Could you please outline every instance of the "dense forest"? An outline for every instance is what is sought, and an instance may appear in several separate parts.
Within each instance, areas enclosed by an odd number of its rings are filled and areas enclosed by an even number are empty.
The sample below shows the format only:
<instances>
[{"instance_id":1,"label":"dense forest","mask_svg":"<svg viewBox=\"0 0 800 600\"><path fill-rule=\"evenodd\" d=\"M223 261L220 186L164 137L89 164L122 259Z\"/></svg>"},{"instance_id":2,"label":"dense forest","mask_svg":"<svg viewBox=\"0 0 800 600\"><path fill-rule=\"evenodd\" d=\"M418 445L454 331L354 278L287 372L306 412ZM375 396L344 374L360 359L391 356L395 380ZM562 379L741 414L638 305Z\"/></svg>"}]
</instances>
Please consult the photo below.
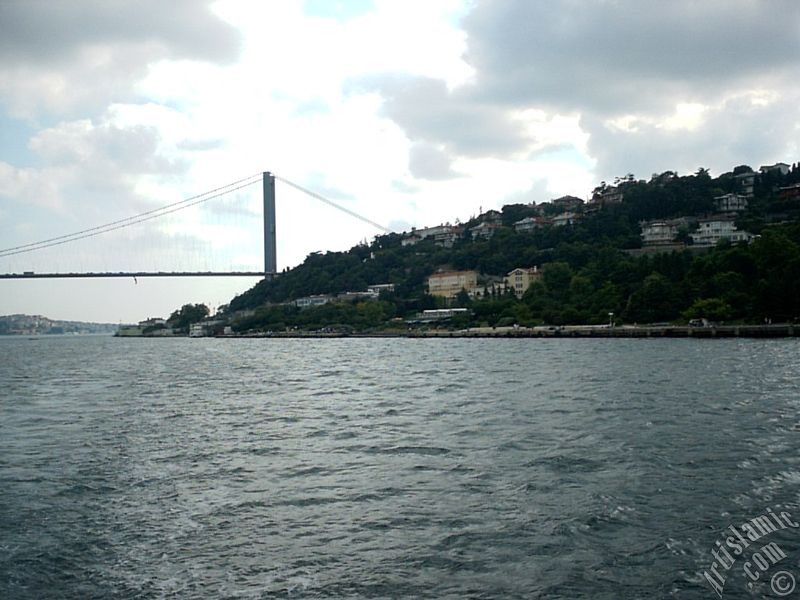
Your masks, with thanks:
<instances>
[{"instance_id":1,"label":"dense forest","mask_svg":"<svg viewBox=\"0 0 800 600\"><path fill-rule=\"evenodd\" d=\"M800 317L800 199L779 193L782 188L800 183L800 166L795 165L788 171L755 172L747 209L737 215L736 226L757 236L749 243L733 244L725 240L701 252L691 246L691 227L679 232L678 240L688 243L683 250L639 255L642 221L704 216L714 212L714 199L723 194L740 192L742 175L752 172L745 164L713 179L705 168L685 177L669 171L638 181L630 174L594 189L595 196L611 188L622 193L622 202L590 210L590 203L577 210L580 218L570 225L544 227L528 232L517 232L512 225L523 218L559 212L555 205L505 205L500 212L498 226L491 239L472 239L468 229L482 221L480 216L464 224L462 235L448 248L428 238L413 245L402 245L403 234L387 234L343 252L311 253L302 264L256 286L232 300L225 311L237 331L262 330L341 328L363 331L393 327L422 310L443 306L443 300L426 294L426 278L439 269L474 270L486 278L502 277L514 268L538 266L544 274L519 300L511 293L472 299L460 293L454 305L471 309L449 326L459 327L479 325L598 324L608 322L610 312L619 323L682 322L695 317L727 322L795 321ZM300 309L291 301L304 296L363 290L372 284L394 283L394 292L382 292L378 299L337 302Z\"/></svg>"}]
</instances>

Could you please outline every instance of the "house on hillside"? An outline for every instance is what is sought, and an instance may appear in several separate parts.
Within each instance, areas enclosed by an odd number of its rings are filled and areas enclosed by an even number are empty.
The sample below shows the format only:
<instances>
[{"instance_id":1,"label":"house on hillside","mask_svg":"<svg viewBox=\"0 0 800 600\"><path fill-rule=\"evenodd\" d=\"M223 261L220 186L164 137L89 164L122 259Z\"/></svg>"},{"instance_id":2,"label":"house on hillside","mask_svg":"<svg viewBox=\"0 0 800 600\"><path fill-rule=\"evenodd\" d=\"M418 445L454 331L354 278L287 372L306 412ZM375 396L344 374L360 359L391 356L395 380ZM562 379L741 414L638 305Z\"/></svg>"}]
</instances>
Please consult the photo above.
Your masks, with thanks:
<instances>
[{"instance_id":1,"label":"house on hillside","mask_svg":"<svg viewBox=\"0 0 800 600\"><path fill-rule=\"evenodd\" d=\"M589 204L605 207L622 203L624 198L623 192L617 186L609 186L595 190Z\"/></svg>"},{"instance_id":2,"label":"house on hillside","mask_svg":"<svg viewBox=\"0 0 800 600\"><path fill-rule=\"evenodd\" d=\"M480 238L489 239L494 235L496 231L502 227L502 226L496 223L488 222L481 222L480 224L474 227L469 230L473 240Z\"/></svg>"},{"instance_id":3,"label":"house on hillside","mask_svg":"<svg viewBox=\"0 0 800 600\"><path fill-rule=\"evenodd\" d=\"M552 220L554 226L559 226L572 225L579 219L579 215L573 212L566 212L555 216Z\"/></svg>"},{"instance_id":4,"label":"house on hillside","mask_svg":"<svg viewBox=\"0 0 800 600\"><path fill-rule=\"evenodd\" d=\"M313 306L318 306L326 304L332 301L334 297L327 295L313 295L305 297L297 298L294 302L297 307L301 308L305 308Z\"/></svg>"},{"instance_id":5,"label":"house on hillside","mask_svg":"<svg viewBox=\"0 0 800 600\"><path fill-rule=\"evenodd\" d=\"M509 290L505 282L502 278L492 277L488 277L486 280L472 288L467 290L467 292L470 298L479 300L481 299L493 297L501 297Z\"/></svg>"},{"instance_id":6,"label":"house on hillside","mask_svg":"<svg viewBox=\"0 0 800 600\"><path fill-rule=\"evenodd\" d=\"M712 246L717 244L720 240L727 239L732 243L749 242L756 236L748 232L737 230L733 216L715 216L698 220L699 227L697 232L690 234L695 246Z\"/></svg>"},{"instance_id":7,"label":"house on hillside","mask_svg":"<svg viewBox=\"0 0 800 600\"><path fill-rule=\"evenodd\" d=\"M645 246L652 246L672 244L678 234L678 226L672 222L660 220L653 220L655 221L640 222L642 243Z\"/></svg>"},{"instance_id":8,"label":"house on hillside","mask_svg":"<svg viewBox=\"0 0 800 600\"><path fill-rule=\"evenodd\" d=\"M514 223L514 229L518 232L530 232L553 224L552 220L541 216L537 216L535 217L527 217Z\"/></svg>"},{"instance_id":9,"label":"house on hillside","mask_svg":"<svg viewBox=\"0 0 800 600\"><path fill-rule=\"evenodd\" d=\"M580 198L574 196L567 195L551 200L552 204L564 212L572 212L580 210L583 207L584 201Z\"/></svg>"},{"instance_id":10,"label":"house on hillside","mask_svg":"<svg viewBox=\"0 0 800 600\"><path fill-rule=\"evenodd\" d=\"M729 193L714 198L715 209L720 212L738 212L746 210L748 206L748 198L747 196L734 193Z\"/></svg>"},{"instance_id":11,"label":"house on hillside","mask_svg":"<svg viewBox=\"0 0 800 600\"><path fill-rule=\"evenodd\" d=\"M422 238L414 233L406 235L401 239L401 246L404 247L408 246L412 246L420 242Z\"/></svg>"},{"instance_id":12,"label":"house on hillside","mask_svg":"<svg viewBox=\"0 0 800 600\"><path fill-rule=\"evenodd\" d=\"M755 173L749 170L748 172L740 173L734 176L734 178L739 194L748 198L752 198L754 189L755 179Z\"/></svg>"},{"instance_id":13,"label":"house on hillside","mask_svg":"<svg viewBox=\"0 0 800 600\"><path fill-rule=\"evenodd\" d=\"M790 172L791 166L785 163L780 162L772 165L764 165L759 168L760 173L765 174L771 172L779 172L783 175L786 175Z\"/></svg>"},{"instance_id":14,"label":"house on hillside","mask_svg":"<svg viewBox=\"0 0 800 600\"><path fill-rule=\"evenodd\" d=\"M779 188L779 198L784 201L789 201L800 200L800 183L799 183Z\"/></svg>"},{"instance_id":15,"label":"house on hillside","mask_svg":"<svg viewBox=\"0 0 800 600\"><path fill-rule=\"evenodd\" d=\"M436 245L451 248L460 235L463 229L460 227L453 226L448 223L441 225L418 229L415 228L401 240L401 246L413 245L424 239L432 239Z\"/></svg>"},{"instance_id":16,"label":"house on hillside","mask_svg":"<svg viewBox=\"0 0 800 600\"><path fill-rule=\"evenodd\" d=\"M488 223L500 225L502 222L502 213L496 210L491 209L479 215L479 220L483 223Z\"/></svg>"},{"instance_id":17,"label":"house on hillside","mask_svg":"<svg viewBox=\"0 0 800 600\"><path fill-rule=\"evenodd\" d=\"M517 298L521 298L530 285L541 278L542 272L535 266L531 268L517 268L508 273L505 279L505 283L507 287L513 290Z\"/></svg>"},{"instance_id":18,"label":"house on hillside","mask_svg":"<svg viewBox=\"0 0 800 600\"><path fill-rule=\"evenodd\" d=\"M445 271L432 274L427 280L428 293L433 296L441 297L449 300L453 299L463 290L467 291L477 287L477 272L473 270L466 271Z\"/></svg>"}]
</instances>

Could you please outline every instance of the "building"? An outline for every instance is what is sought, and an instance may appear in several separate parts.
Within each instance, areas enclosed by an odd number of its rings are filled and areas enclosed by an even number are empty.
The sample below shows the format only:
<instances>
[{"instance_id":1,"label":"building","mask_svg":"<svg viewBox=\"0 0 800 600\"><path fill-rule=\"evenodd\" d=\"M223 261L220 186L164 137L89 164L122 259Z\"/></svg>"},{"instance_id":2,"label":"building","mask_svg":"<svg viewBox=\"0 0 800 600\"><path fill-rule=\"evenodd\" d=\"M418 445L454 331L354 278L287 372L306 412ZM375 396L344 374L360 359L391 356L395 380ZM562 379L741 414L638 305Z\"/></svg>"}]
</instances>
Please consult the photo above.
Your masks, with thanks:
<instances>
[{"instance_id":1,"label":"building","mask_svg":"<svg viewBox=\"0 0 800 600\"><path fill-rule=\"evenodd\" d=\"M644 246L652 246L669 244L673 243L674 239L678 234L678 227L675 223L667 221L651 221L647 222L641 222L640 226L642 230L641 237Z\"/></svg>"},{"instance_id":2,"label":"building","mask_svg":"<svg viewBox=\"0 0 800 600\"><path fill-rule=\"evenodd\" d=\"M732 217L719 216L698 220L699 228L697 232L691 234L695 246L712 246L717 244L720 240L727 239L732 243L747 242L751 241L754 236L747 232L738 230Z\"/></svg>"},{"instance_id":3,"label":"building","mask_svg":"<svg viewBox=\"0 0 800 600\"><path fill-rule=\"evenodd\" d=\"M763 174L770 172L779 172L783 175L786 175L790 172L791 166L785 163L780 162L773 165L769 165L761 166L758 170Z\"/></svg>"},{"instance_id":4,"label":"building","mask_svg":"<svg viewBox=\"0 0 800 600\"><path fill-rule=\"evenodd\" d=\"M554 226L561 226L570 225L574 224L578 217L577 213L571 212L566 212L555 216L552 220Z\"/></svg>"},{"instance_id":5,"label":"building","mask_svg":"<svg viewBox=\"0 0 800 600\"><path fill-rule=\"evenodd\" d=\"M485 281L466 291L470 298L479 300L484 298L497 297L503 296L508 290L505 280L501 278L491 277Z\"/></svg>"},{"instance_id":6,"label":"building","mask_svg":"<svg viewBox=\"0 0 800 600\"><path fill-rule=\"evenodd\" d=\"M367 293L371 296L377 298L381 292L394 292L395 288L395 284L391 283L385 283L383 284L374 284L367 287Z\"/></svg>"},{"instance_id":7,"label":"building","mask_svg":"<svg viewBox=\"0 0 800 600\"><path fill-rule=\"evenodd\" d=\"M502 223L502 213L494 209L490 209L485 213L481 213L480 218L481 222L488 223L496 224L498 225Z\"/></svg>"},{"instance_id":8,"label":"building","mask_svg":"<svg viewBox=\"0 0 800 600\"><path fill-rule=\"evenodd\" d=\"M463 228L457 227L448 227L448 230L439 232L433 236L434 242L437 245L447 248L451 248L461 235Z\"/></svg>"},{"instance_id":9,"label":"building","mask_svg":"<svg viewBox=\"0 0 800 600\"><path fill-rule=\"evenodd\" d=\"M483 222L469 230L473 240L480 238L487 239L491 238L497 230L501 228L501 225L489 222Z\"/></svg>"},{"instance_id":10,"label":"building","mask_svg":"<svg viewBox=\"0 0 800 600\"><path fill-rule=\"evenodd\" d=\"M401 239L401 246L404 247L414 245L423 239L419 236L413 233Z\"/></svg>"},{"instance_id":11,"label":"building","mask_svg":"<svg viewBox=\"0 0 800 600\"><path fill-rule=\"evenodd\" d=\"M556 199L550 200L552 204L565 212L572 211L576 211L581 209L584 203L583 199L573 196L567 195Z\"/></svg>"},{"instance_id":12,"label":"building","mask_svg":"<svg viewBox=\"0 0 800 600\"><path fill-rule=\"evenodd\" d=\"M162 318L150 318L139 322L139 327L144 328L151 327L166 326L166 321Z\"/></svg>"},{"instance_id":13,"label":"building","mask_svg":"<svg viewBox=\"0 0 800 600\"><path fill-rule=\"evenodd\" d=\"M505 283L507 287L513 290L517 298L521 298L533 282L537 281L541 278L542 272L535 266L531 268L517 268L508 273L505 279Z\"/></svg>"},{"instance_id":14,"label":"building","mask_svg":"<svg viewBox=\"0 0 800 600\"><path fill-rule=\"evenodd\" d=\"M411 233L404 237L401 241L401 246L413 245L424 239L432 238L435 244L449 248L453 245L460 235L462 230L460 227L451 226L450 223L421 229L412 228Z\"/></svg>"},{"instance_id":15,"label":"building","mask_svg":"<svg viewBox=\"0 0 800 600\"><path fill-rule=\"evenodd\" d=\"M748 206L748 197L744 195L740 195L735 193L729 193L714 198L715 207L718 212L738 212L746 210Z\"/></svg>"},{"instance_id":16,"label":"building","mask_svg":"<svg viewBox=\"0 0 800 600\"><path fill-rule=\"evenodd\" d=\"M407 321L407 323L427 323L452 319L454 317L469 314L469 310L465 308L448 308L446 309L436 309L424 310L416 315L416 317Z\"/></svg>"},{"instance_id":17,"label":"building","mask_svg":"<svg viewBox=\"0 0 800 600\"><path fill-rule=\"evenodd\" d=\"M332 297L327 295L313 295L305 297L297 298L294 302L296 306L300 308L304 308L312 306L318 306L326 304L332 301Z\"/></svg>"},{"instance_id":18,"label":"building","mask_svg":"<svg viewBox=\"0 0 800 600\"><path fill-rule=\"evenodd\" d=\"M784 201L791 201L800 199L800 183L791 185L779 188L779 198Z\"/></svg>"},{"instance_id":19,"label":"building","mask_svg":"<svg viewBox=\"0 0 800 600\"><path fill-rule=\"evenodd\" d=\"M623 202L623 192L617 187L605 187L594 192L590 203L603 207L619 204Z\"/></svg>"},{"instance_id":20,"label":"building","mask_svg":"<svg viewBox=\"0 0 800 600\"><path fill-rule=\"evenodd\" d=\"M428 289L428 293L433 296L441 297L447 299L453 299L463 290L467 291L477 287L477 272L473 270L468 271L448 271L431 274L427 281Z\"/></svg>"},{"instance_id":21,"label":"building","mask_svg":"<svg viewBox=\"0 0 800 600\"><path fill-rule=\"evenodd\" d=\"M544 217L527 217L514 223L514 227L517 232L529 232L543 227L552 225L552 220Z\"/></svg>"},{"instance_id":22,"label":"building","mask_svg":"<svg viewBox=\"0 0 800 600\"><path fill-rule=\"evenodd\" d=\"M365 291L359 291L355 292L351 291L347 291L336 294L335 299L340 302L353 302L365 298L371 298L373 297L369 292Z\"/></svg>"},{"instance_id":23,"label":"building","mask_svg":"<svg viewBox=\"0 0 800 600\"><path fill-rule=\"evenodd\" d=\"M141 337L143 334L143 328L139 326L131 325L121 325L117 331L115 335L118 337Z\"/></svg>"},{"instance_id":24,"label":"building","mask_svg":"<svg viewBox=\"0 0 800 600\"><path fill-rule=\"evenodd\" d=\"M734 176L740 194L749 198L753 196L754 185L755 181L755 173L749 171Z\"/></svg>"}]
</instances>

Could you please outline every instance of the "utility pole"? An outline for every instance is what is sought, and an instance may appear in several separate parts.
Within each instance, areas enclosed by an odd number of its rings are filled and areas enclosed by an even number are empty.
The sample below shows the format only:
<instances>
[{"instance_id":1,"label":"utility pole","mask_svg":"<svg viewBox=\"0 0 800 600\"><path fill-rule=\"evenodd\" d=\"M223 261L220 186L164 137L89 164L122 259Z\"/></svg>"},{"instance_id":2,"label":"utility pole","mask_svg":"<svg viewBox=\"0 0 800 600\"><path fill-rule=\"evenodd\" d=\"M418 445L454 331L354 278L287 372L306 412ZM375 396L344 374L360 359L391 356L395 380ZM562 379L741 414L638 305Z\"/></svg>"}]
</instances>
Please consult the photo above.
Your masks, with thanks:
<instances>
[{"instance_id":1,"label":"utility pole","mask_svg":"<svg viewBox=\"0 0 800 600\"><path fill-rule=\"evenodd\" d=\"M276 222L275 199L275 177L269 172L263 172L263 208L264 230L264 270L265 278L275 275L277 271L276 248Z\"/></svg>"}]
</instances>

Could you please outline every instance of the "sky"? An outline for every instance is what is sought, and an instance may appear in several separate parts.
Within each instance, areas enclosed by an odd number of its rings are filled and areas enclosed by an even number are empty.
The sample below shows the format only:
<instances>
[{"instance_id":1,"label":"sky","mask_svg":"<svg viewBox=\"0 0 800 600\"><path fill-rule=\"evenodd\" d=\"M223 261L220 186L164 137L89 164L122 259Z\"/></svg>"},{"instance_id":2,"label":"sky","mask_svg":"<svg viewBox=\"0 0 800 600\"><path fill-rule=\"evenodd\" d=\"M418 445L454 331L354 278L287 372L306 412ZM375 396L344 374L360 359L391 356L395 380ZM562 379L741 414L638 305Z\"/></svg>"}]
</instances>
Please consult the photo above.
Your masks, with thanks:
<instances>
[{"instance_id":1,"label":"sky","mask_svg":"<svg viewBox=\"0 0 800 600\"><path fill-rule=\"evenodd\" d=\"M462 219L513 202L542 202L568 193L586 199L595 185L629 173L644 179L670 169L684 175L703 167L717 175L743 163L753 166L800 160L800 4L794 0L276 0L69 1L6 0L0 4L0 250L71 233L142 213L269 170L397 232ZM0 258L0 272L93 271L257 270L263 266L260 188L257 184L154 221L50 249ZM257 282L254 278L211 279L0 280L0 314L41 314L52 318L108 322L131 322L168 314L185 303L203 302L215 309ZM344 250L382 232L277 182L278 268L292 268L312 252Z\"/></svg>"}]
</instances>

